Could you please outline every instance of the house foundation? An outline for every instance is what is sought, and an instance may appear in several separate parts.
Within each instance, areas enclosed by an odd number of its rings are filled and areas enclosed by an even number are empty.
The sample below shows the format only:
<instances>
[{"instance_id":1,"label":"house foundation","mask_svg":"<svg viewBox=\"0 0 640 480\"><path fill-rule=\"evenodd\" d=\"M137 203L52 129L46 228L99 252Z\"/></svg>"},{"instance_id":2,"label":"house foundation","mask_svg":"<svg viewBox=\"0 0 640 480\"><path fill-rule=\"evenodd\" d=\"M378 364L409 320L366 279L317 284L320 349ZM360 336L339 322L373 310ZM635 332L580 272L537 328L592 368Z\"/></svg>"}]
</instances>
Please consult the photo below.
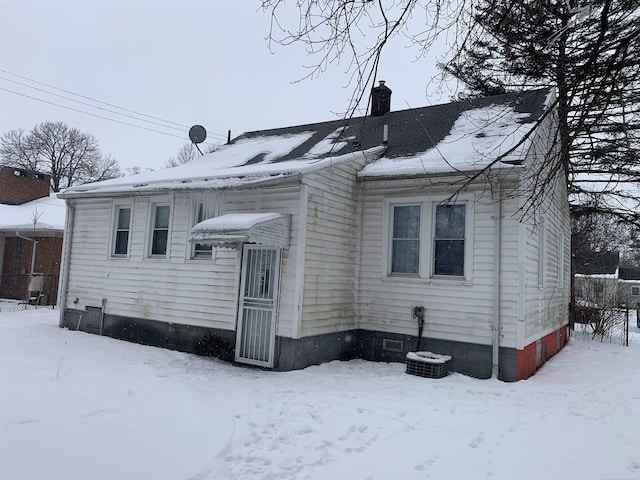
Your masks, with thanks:
<instances>
[{"instance_id":1,"label":"house foundation","mask_svg":"<svg viewBox=\"0 0 640 480\"><path fill-rule=\"evenodd\" d=\"M521 350L517 350L516 358L517 372L516 380L520 380L528 378L534 374L545 362L565 346L568 341L568 326L565 325L560 328L531 343Z\"/></svg>"},{"instance_id":2,"label":"house foundation","mask_svg":"<svg viewBox=\"0 0 640 480\"><path fill-rule=\"evenodd\" d=\"M121 340L217 358L230 362L234 361L236 331L164 322L107 314L103 315L100 308L90 307L86 310L66 309L60 323L61 327L102 335ZM371 361L405 363L406 353L418 349L418 338L414 336L359 329L355 329L342 332L294 339L283 337L276 337L276 353L274 370L287 371L300 369L334 360L346 361L356 359ZM567 327L563 327L520 350L501 347L499 353L500 380L510 382L528 378L548 359L560 350L568 342ZM490 378L492 374L492 346L422 337L419 349L451 356L450 371L482 379Z\"/></svg>"}]
</instances>

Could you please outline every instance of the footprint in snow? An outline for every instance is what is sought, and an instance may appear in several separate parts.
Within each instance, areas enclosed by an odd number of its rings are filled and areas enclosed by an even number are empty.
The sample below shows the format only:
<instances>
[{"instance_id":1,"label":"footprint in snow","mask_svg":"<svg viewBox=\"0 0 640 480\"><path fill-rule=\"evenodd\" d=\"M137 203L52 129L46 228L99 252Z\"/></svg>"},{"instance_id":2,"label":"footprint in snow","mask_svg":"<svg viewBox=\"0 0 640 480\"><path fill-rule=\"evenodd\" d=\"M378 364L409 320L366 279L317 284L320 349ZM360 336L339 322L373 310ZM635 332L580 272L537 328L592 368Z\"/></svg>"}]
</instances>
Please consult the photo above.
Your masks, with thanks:
<instances>
[{"instance_id":1,"label":"footprint in snow","mask_svg":"<svg viewBox=\"0 0 640 480\"><path fill-rule=\"evenodd\" d=\"M484 434L485 433L481 432L469 443L469 445L472 448L477 448L479 445L484 439Z\"/></svg>"},{"instance_id":2,"label":"footprint in snow","mask_svg":"<svg viewBox=\"0 0 640 480\"><path fill-rule=\"evenodd\" d=\"M414 466L414 470L424 471L434 465L439 458L439 454L435 453L437 454L432 455L429 459L419 464Z\"/></svg>"}]
</instances>

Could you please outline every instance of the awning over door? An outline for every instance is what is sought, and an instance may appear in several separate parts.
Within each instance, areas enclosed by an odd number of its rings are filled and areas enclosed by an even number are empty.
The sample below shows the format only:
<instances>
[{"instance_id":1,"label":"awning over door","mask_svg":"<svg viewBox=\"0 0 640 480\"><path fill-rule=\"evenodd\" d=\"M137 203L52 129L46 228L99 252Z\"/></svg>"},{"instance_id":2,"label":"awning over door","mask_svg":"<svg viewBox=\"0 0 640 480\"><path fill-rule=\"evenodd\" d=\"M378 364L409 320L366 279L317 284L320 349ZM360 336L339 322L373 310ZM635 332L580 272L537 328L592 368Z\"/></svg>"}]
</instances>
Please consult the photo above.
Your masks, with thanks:
<instances>
[{"instance_id":1,"label":"awning over door","mask_svg":"<svg viewBox=\"0 0 640 480\"><path fill-rule=\"evenodd\" d=\"M190 242L199 244L230 248L239 248L242 243L253 243L273 247L288 248L290 241L290 233L291 215L275 213L233 213L219 216L200 222L193 227L189 238Z\"/></svg>"}]
</instances>

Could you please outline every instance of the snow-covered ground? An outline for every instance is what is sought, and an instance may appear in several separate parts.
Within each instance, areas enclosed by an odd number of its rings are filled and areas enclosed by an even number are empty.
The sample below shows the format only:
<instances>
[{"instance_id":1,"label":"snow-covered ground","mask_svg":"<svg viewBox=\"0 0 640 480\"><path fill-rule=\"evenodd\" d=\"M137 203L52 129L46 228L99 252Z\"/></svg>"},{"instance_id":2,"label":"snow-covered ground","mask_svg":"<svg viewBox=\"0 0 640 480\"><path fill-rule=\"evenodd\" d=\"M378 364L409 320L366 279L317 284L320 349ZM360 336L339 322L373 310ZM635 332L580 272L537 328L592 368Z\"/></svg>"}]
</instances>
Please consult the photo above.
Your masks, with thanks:
<instances>
[{"instance_id":1,"label":"snow-covered ground","mask_svg":"<svg viewBox=\"0 0 640 480\"><path fill-rule=\"evenodd\" d=\"M205 358L57 328L58 310L40 310L0 314L0 479L86 480L115 479L194 480L217 479L493 479L576 479L623 480L640 479L640 332L633 324L630 347L574 340L529 380L515 383L473 379L455 373L437 381L406 375L403 365L360 361L336 362L287 373L244 368Z\"/></svg>"}]
</instances>

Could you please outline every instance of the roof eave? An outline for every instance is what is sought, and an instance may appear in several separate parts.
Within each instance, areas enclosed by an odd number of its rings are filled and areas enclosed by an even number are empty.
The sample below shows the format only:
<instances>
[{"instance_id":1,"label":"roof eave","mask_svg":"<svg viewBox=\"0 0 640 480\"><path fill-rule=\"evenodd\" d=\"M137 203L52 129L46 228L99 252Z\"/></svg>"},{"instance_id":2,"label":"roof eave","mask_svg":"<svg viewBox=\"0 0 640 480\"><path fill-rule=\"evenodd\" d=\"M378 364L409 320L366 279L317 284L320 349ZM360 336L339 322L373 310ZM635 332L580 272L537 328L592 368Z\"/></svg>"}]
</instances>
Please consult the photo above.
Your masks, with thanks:
<instances>
[{"instance_id":1,"label":"roof eave","mask_svg":"<svg viewBox=\"0 0 640 480\"><path fill-rule=\"evenodd\" d=\"M443 172L431 173L407 174L379 175L368 175L358 176L357 180L360 182L367 182L405 180L434 179L443 178L451 179L454 178L469 178L479 174L483 173L484 169L478 169L476 170ZM491 169L486 173L497 175L502 179L506 180L513 179L517 179L526 168L522 165L505 165L504 167Z\"/></svg>"},{"instance_id":2,"label":"roof eave","mask_svg":"<svg viewBox=\"0 0 640 480\"><path fill-rule=\"evenodd\" d=\"M124 188L114 191L86 191L59 193L58 196L66 200L72 199L99 198L137 197L188 191L217 190L224 190L235 189L242 190L270 186L293 185L300 184L302 180L302 173L286 174L263 178L259 180L238 184L234 183L230 185L216 185L195 187L182 183L175 183L170 186L156 187L151 186L139 188ZM228 177L228 179L234 179L239 177ZM225 180L223 179L214 179L217 180Z\"/></svg>"}]
</instances>

